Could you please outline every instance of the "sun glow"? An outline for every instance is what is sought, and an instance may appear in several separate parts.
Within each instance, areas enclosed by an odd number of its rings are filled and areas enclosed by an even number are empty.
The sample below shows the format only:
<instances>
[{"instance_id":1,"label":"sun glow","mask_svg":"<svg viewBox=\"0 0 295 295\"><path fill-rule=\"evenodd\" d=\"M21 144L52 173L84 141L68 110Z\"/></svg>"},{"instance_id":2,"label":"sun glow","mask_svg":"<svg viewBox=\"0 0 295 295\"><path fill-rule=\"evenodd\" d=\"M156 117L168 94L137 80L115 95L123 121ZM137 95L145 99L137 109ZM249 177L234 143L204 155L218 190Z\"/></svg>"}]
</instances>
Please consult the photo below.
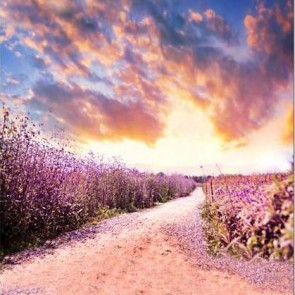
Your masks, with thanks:
<instances>
[{"instance_id":1,"label":"sun glow","mask_svg":"<svg viewBox=\"0 0 295 295\"><path fill-rule=\"evenodd\" d=\"M208 119L201 110L198 109L193 103L185 101L179 101L172 106L172 111L166 119L166 127L164 136L157 141L154 146L148 146L140 142L130 140L126 140L118 143L89 141L84 147L85 150L91 150L97 153L105 155L107 157L111 157L119 155L126 164L144 169L157 171L162 170L173 172L183 170L198 171L200 161L205 162L211 162L212 158L216 159L222 148L222 144L220 139L213 135L213 129Z\"/></svg>"},{"instance_id":2,"label":"sun glow","mask_svg":"<svg viewBox=\"0 0 295 295\"><path fill-rule=\"evenodd\" d=\"M89 141L82 147L85 152L91 151L109 158L118 156L128 166L154 172L163 171L171 173L178 172L192 174L196 174L209 173L218 174L220 169L225 173L249 173L257 171L278 171L288 169L288 159L291 159L291 152L280 142L279 137L284 126L284 122L279 117L263 127L262 129L252 134L245 145L238 146L225 144L219 136L215 134L213 126L204 112L191 102L184 100L176 100L171 106L172 111L166 119L166 125L164 136L157 141L154 146L150 146L138 141L126 140L119 142L105 142ZM282 103L281 108L285 108Z\"/></svg>"}]
</instances>

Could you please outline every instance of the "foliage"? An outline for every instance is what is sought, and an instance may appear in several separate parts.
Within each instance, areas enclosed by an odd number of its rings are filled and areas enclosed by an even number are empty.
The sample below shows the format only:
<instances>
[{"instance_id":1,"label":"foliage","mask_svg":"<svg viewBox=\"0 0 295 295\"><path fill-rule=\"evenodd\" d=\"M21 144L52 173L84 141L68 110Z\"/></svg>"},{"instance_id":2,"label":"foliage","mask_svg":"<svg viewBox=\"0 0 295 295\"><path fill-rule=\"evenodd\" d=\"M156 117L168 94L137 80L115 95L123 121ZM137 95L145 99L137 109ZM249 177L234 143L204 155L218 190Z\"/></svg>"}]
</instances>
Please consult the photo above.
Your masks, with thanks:
<instances>
[{"instance_id":1,"label":"foliage","mask_svg":"<svg viewBox=\"0 0 295 295\"><path fill-rule=\"evenodd\" d=\"M86 226L96 225L97 224L102 220L114 217L120 214L128 212L125 210L114 208L110 209L110 208L106 206L107 207L102 207L98 209L94 212L93 216L89 218L86 224Z\"/></svg>"},{"instance_id":2,"label":"foliage","mask_svg":"<svg viewBox=\"0 0 295 295\"><path fill-rule=\"evenodd\" d=\"M276 260L283 260L293 259L293 220L294 204L293 175L287 174L265 175L237 176L223 176L210 179L210 186L207 182L204 187L207 197L206 203L203 209L202 214L204 221L204 228L208 243L208 248L211 253L216 254L222 249L229 250L234 254L238 255L242 255L250 259L259 256Z\"/></svg>"},{"instance_id":3,"label":"foliage","mask_svg":"<svg viewBox=\"0 0 295 295\"><path fill-rule=\"evenodd\" d=\"M117 161L105 163L92 155L82 159L67 150L67 145L52 146L46 139L42 139L37 126L31 123L28 117L17 117L12 119L7 109L3 108L3 120L0 126L0 233L1 244L0 252L5 253L12 251L53 238L63 232L75 229L88 222L125 211L132 212L142 208L152 207L156 202L164 202L170 199L187 195L195 188L194 180L178 175L167 176L163 174L156 175L144 173L126 168L123 164Z\"/></svg>"}]
</instances>

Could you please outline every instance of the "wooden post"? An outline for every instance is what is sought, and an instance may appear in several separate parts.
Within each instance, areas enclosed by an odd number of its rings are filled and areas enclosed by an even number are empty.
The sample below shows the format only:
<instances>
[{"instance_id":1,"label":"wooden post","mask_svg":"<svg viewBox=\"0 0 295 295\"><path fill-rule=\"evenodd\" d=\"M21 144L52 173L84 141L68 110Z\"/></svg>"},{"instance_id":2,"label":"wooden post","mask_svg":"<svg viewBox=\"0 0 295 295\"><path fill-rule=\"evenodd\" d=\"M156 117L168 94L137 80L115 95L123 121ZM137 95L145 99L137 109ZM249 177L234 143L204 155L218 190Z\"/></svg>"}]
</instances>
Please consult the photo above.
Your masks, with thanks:
<instances>
[{"instance_id":1,"label":"wooden post","mask_svg":"<svg viewBox=\"0 0 295 295\"><path fill-rule=\"evenodd\" d=\"M213 182L211 177L210 182L211 196L212 202L214 200L213 187Z\"/></svg>"}]
</instances>

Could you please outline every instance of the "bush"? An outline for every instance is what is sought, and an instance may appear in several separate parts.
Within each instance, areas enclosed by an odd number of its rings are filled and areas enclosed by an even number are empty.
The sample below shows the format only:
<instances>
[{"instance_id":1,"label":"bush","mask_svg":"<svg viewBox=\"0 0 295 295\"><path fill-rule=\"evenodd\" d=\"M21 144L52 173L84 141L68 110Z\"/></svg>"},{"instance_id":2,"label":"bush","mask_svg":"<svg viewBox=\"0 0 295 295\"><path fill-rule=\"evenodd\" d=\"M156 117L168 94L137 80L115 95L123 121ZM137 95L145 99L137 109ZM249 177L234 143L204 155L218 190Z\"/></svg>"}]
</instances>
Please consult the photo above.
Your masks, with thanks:
<instances>
[{"instance_id":1,"label":"bush","mask_svg":"<svg viewBox=\"0 0 295 295\"><path fill-rule=\"evenodd\" d=\"M213 195L207 191L208 199L203 209L202 214L204 221L204 229L206 234L210 252L216 254L222 249L230 250L233 254L246 256L248 259L258 256L275 260L288 260L293 258L293 221L294 203L293 175L279 174L280 175L255 176L244 177L218 178L213 180L214 190Z\"/></svg>"},{"instance_id":2,"label":"bush","mask_svg":"<svg viewBox=\"0 0 295 295\"><path fill-rule=\"evenodd\" d=\"M13 121L10 117L8 110L3 109L3 120L0 126L0 233L1 244L0 249L1 254L24 248L33 243L38 244L55 237L63 232L75 229L96 217L101 216L102 208L108 208L108 213L125 211L132 212L138 209L150 207L159 201L163 201L180 196L186 195L194 189L194 181L180 176L169 176L148 174L126 168L123 164L117 161L110 163L105 163L91 155L87 158L82 159L67 150L67 145L52 146L47 140L40 137L38 127L31 124L28 117L16 117Z\"/></svg>"}]
</instances>

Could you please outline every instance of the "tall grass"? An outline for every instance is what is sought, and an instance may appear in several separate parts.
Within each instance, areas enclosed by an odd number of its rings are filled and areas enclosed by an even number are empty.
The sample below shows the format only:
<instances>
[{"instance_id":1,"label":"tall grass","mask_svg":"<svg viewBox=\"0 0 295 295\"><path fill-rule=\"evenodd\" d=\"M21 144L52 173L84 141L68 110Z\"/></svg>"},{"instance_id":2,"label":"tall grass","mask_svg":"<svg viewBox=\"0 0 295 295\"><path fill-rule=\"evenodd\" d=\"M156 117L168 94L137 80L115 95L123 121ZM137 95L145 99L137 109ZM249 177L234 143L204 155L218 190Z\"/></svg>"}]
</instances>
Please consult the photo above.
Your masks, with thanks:
<instances>
[{"instance_id":1,"label":"tall grass","mask_svg":"<svg viewBox=\"0 0 295 295\"><path fill-rule=\"evenodd\" d=\"M170 199L187 195L195 188L194 180L178 175L167 176L163 174L154 175L126 168L123 164L117 161L106 163L92 156L82 159L67 151L65 146L54 147L47 141L41 138L37 127L26 117L17 117L12 119L7 109L3 108L2 122L0 127L0 237L2 254L20 249L31 243L41 243L47 239L53 238L63 232L78 228L92 218L102 208L115 208L126 211L134 211L138 209L151 207L157 202L164 202Z\"/></svg>"},{"instance_id":2,"label":"tall grass","mask_svg":"<svg viewBox=\"0 0 295 295\"><path fill-rule=\"evenodd\" d=\"M202 213L205 221L204 226L208 243L208 247L211 253L217 254L223 249L228 250L232 253L238 255L242 255L250 259L259 256L276 260L286 260L293 259L294 245L293 246L294 223L294 187L293 173L283 173L279 174L273 174L242 176L220 176L209 180L211 189L208 189L209 183L204 184L204 190L208 196Z\"/></svg>"}]
</instances>

